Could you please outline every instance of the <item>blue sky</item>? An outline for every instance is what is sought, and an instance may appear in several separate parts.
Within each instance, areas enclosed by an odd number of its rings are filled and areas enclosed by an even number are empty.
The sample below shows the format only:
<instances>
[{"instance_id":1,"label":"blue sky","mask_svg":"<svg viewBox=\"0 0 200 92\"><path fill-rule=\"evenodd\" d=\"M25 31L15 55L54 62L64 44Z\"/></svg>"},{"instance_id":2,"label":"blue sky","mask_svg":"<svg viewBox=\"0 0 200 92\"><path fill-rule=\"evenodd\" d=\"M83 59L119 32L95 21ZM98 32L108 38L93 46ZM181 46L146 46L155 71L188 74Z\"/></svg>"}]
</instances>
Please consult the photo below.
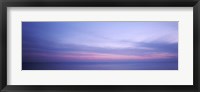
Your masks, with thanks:
<instances>
[{"instance_id":1,"label":"blue sky","mask_svg":"<svg viewBox=\"0 0 200 92\"><path fill-rule=\"evenodd\" d=\"M145 62L158 61L163 62L168 61L177 63L178 53L178 22L22 22L22 36L23 58L23 62L114 62Z\"/></svg>"}]
</instances>

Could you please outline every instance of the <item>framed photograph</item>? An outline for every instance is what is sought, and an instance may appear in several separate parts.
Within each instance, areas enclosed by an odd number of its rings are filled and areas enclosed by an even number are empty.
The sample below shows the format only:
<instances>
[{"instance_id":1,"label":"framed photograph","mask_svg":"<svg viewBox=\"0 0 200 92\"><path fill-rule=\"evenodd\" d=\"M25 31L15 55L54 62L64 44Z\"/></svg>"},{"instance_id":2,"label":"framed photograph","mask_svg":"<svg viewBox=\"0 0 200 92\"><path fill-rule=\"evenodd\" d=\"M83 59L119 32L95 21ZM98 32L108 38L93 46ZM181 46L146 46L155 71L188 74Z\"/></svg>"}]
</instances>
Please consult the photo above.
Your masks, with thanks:
<instances>
[{"instance_id":1,"label":"framed photograph","mask_svg":"<svg viewBox=\"0 0 200 92\"><path fill-rule=\"evenodd\" d=\"M44 92L49 91L62 92L71 91L75 92L96 91L117 91L124 92L128 91L135 92L199 92L199 58L199 19L200 5L199 0L114 0L44 0L5 0L0 3L0 9L1 15L0 19L1 40L0 47L1 51L0 62L1 67L0 70L0 87L2 92Z\"/></svg>"}]
</instances>

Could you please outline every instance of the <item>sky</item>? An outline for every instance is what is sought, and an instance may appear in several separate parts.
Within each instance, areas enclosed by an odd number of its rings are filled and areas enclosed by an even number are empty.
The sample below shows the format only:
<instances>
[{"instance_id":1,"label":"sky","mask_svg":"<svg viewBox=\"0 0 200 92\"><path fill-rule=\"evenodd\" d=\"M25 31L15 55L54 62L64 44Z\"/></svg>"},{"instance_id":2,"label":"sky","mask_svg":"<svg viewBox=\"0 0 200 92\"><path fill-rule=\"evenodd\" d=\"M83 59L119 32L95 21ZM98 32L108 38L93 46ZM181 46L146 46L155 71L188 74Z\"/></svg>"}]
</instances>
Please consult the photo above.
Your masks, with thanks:
<instances>
[{"instance_id":1,"label":"sky","mask_svg":"<svg viewBox=\"0 0 200 92\"><path fill-rule=\"evenodd\" d=\"M50 67L54 67L53 63L57 63L68 64L71 68L66 68L67 66L62 66L67 70L76 70L76 66L82 66L77 69L85 69L85 67L90 70L92 70L93 65L87 66L90 64L100 64L98 69L103 69L110 66L118 64L118 66L112 69L125 69L121 67L129 66L138 63L142 63L142 67L149 66L150 63L152 67L158 67L155 69L159 70L159 68L165 67L165 69L177 69L178 67L178 22L172 22L22 22L22 57L23 67L28 67L27 63L32 64L32 69L45 63L48 64L52 63ZM47 64L46 69L49 69ZM135 69L130 68L131 71ZM36 65L33 67L34 63ZM140 66L134 65L138 67Z\"/></svg>"}]
</instances>

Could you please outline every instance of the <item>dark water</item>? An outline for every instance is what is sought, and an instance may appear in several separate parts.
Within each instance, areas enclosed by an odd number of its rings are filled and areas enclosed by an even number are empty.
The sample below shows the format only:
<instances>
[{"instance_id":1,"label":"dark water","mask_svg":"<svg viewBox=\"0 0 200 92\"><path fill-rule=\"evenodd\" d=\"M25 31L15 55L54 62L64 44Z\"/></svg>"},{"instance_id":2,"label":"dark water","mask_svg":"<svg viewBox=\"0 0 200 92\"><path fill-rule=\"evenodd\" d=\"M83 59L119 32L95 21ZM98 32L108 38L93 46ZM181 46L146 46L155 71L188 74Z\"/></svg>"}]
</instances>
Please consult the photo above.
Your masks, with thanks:
<instances>
[{"instance_id":1,"label":"dark water","mask_svg":"<svg viewBox=\"0 0 200 92\"><path fill-rule=\"evenodd\" d=\"M178 62L127 62L129 63L121 62L116 63L110 62L103 62L105 63L99 62L66 62L23 62L22 65L22 70L178 70Z\"/></svg>"}]
</instances>

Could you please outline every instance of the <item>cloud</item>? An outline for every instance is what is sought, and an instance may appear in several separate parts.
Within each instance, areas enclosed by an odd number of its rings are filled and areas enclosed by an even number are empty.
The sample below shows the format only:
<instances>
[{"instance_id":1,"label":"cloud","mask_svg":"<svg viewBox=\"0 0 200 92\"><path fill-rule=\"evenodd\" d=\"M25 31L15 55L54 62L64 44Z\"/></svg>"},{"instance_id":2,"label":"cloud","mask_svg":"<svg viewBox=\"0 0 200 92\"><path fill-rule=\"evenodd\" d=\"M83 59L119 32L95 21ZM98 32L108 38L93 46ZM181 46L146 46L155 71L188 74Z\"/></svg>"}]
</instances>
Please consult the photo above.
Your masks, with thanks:
<instances>
[{"instance_id":1,"label":"cloud","mask_svg":"<svg viewBox=\"0 0 200 92\"><path fill-rule=\"evenodd\" d=\"M29 55L26 57L37 58L50 59L50 58L58 60L63 60L67 62L68 61L86 61L84 60L89 61L99 61L104 62L102 61L112 62L114 60L121 61L125 60L123 61L138 60L147 60L152 61L150 60L164 59L168 59L177 57L176 54L164 53L159 53L144 55L123 55L115 54L99 53L83 52L75 52L71 53L62 53L58 54L52 53L29 53L24 56Z\"/></svg>"},{"instance_id":2,"label":"cloud","mask_svg":"<svg viewBox=\"0 0 200 92\"><path fill-rule=\"evenodd\" d=\"M69 59L76 59L75 57L79 56L79 59L100 59L117 60L121 59L128 60L156 59L177 58L178 54L178 35L177 22L155 22L157 23L151 22L119 22L115 23L109 22L110 23L104 22L83 22L85 23L74 22L64 23L66 22L57 23L59 22L54 23L40 22L32 23L26 22L28 23L23 23L23 33L22 46L23 46L22 50L23 58L34 58L38 57L43 58L47 57L52 59L57 57ZM173 35L173 38L168 36Z\"/></svg>"},{"instance_id":3,"label":"cloud","mask_svg":"<svg viewBox=\"0 0 200 92\"><path fill-rule=\"evenodd\" d=\"M150 48L154 51L157 52L163 52L174 53L178 53L178 43L170 43L156 42L152 42L150 43L141 43L140 42L139 47Z\"/></svg>"},{"instance_id":4,"label":"cloud","mask_svg":"<svg viewBox=\"0 0 200 92\"><path fill-rule=\"evenodd\" d=\"M88 52L93 53L91 52L98 53L106 53L111 54L128 55L144 55L158 53L167 53L178 54L178 43L133 43L137 45L133 46L135 47L121 48L98 47L82 45L74 44L62 44L54 43L46 41L47 42L24 42L23 49L23 53L36 52L40 52L59 53L77 52Z\"/></svg>"}]
</instances>

